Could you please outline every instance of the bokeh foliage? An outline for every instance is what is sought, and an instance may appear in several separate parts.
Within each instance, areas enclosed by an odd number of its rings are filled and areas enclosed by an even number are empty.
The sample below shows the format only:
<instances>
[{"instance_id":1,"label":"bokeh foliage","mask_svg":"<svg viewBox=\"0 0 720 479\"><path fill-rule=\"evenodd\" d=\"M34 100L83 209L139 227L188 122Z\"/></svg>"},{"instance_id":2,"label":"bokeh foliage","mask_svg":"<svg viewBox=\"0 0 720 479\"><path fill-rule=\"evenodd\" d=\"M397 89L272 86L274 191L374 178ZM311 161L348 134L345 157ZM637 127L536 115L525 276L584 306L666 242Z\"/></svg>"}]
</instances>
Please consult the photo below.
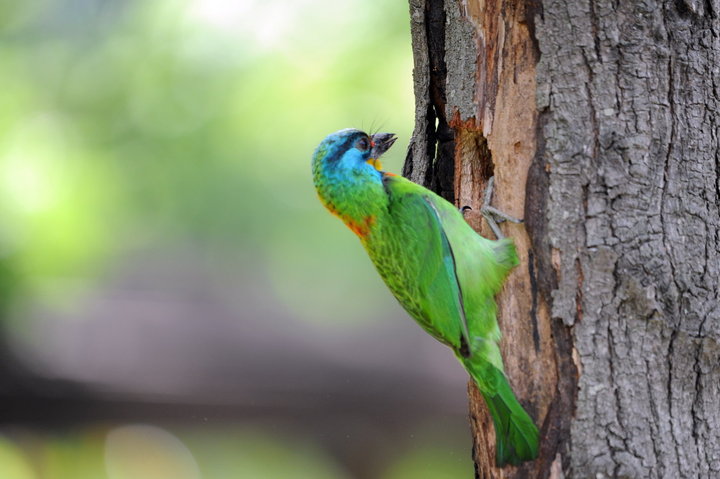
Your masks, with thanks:
<instances>
[{"instance_id":1,"label":"bokeh foliage","mask_svg":"<svg viewBox=\"0 0 720 479\"><path fill-rule=\"evenodd\" d=\"M351 127L396 132L401 139L383 162L388 170L399 172L411 129L413 111L409 22L406 3L377 0L242 0L35 0L0 3L0 212L0 319L22 336L27 325L26 309L39 302L52 309L72 304L134 252L190 251L228 282L265 281L269 290L256 301L275 302L311 327L360 327L394 304L353 237L322 209L312 187L309 168L311 152L325 135L340 128ZM11 479L49 478L234 477L353 477L318 446L284 434L234 429L222 432L185 429L174 434L152 426L104 426L81 426L62 434L48 434L21 427L0 432L0 477ZM417 477L417 470L470 473L468 459L455 456L439 439L435 446L427 442L384 465L386 479ZM135 461L138 443L159 462Z\"/></svg>"},{"instance_id":2,"label":"bokeh foliage","mask_svg":"<svg viewBox=\"0 0 720 479\"><path fill-rule=\"evenodd\" d=\"M231 268L266 271L276 285L279 297L311 315L322 314L312 291L336 291L340 258L346 258L350 239L322 214L311 186L308 163L313 148L325 134L345 126L387 128L407 138L411 123L410 57L406 5L371 6L359 1L242 2L163 0L139 2L65 0L32 2L5 7L0 73L5 81L0 97L0 166L4 180L0 186L1 212L6 221L0 244L4 258L28 288L61 284L57 279L85 280L128 251L191 244ZM399 169L403 145L397 146L389 166ZM315 272L313 288L301 289L310 282L297 271ZM339 291L324 298L347 296L351 291Z\"/></svg>"}]
</instances>

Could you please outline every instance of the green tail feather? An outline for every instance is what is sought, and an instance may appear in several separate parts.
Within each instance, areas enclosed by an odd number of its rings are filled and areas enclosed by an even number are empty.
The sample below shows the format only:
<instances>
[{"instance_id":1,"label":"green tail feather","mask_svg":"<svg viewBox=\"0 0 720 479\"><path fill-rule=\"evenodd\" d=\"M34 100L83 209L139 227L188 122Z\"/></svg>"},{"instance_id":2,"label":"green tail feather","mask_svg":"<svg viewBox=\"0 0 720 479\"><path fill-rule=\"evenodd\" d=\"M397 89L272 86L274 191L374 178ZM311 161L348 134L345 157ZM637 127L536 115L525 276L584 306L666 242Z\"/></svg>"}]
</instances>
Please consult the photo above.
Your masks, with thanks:
<instances>
[{"instance_id":1,"label":"green tail feather","mask_svg":"<svg viewBox=\"0 0 720 479\"><path fill-rule=\"evenodd\" d=\"M496 438L496 462L498 467L502 467L508 464L517 465L524 461L534 460L537 456L539 440L537 428L530 417L522 407L515 397L503 373L494 367L490 367L485 370L492 370L495 374L494 380L497 391L492 395L481 390L486 402L494 423Z\"/></svg>"},{"instance_id":2,"label":"green tail feather","mask_svg":"<svg viewBox=\"0 0 720 479\"><path fill-rule=\"evenodd\" d=\"M519 263L514 242L511 238L504 238L495 242L494 246L495 260L498 266L502 271L502 275L503 281L511 269L518 265Z\"/></svg>"}]
</instances>

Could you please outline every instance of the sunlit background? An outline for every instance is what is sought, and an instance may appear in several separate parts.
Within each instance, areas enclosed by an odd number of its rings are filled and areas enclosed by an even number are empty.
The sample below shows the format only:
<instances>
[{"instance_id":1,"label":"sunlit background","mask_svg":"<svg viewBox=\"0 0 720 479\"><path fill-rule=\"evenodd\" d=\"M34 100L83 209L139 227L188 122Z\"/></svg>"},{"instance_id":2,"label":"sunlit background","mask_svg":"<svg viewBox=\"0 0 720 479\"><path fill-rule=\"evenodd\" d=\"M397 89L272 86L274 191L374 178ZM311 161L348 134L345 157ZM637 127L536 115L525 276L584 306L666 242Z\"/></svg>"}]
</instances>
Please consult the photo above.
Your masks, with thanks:
<instances>
[{"instance_id":1,"label":"sunlit background","mask_svg":"<svg viewBox=\"0 0 720 479\"><path fill-rule=\"evenodd\" d=\"M412 65L407 2L378 0L31 0L0 3L0 479L329 478L438 479L471 477L470 440L465 413L465 373L448 351L423 333L388 294L354 236L319 205L310 181L310 153L326 134L347 126L398 133L400 139L384 161L386 169L399 173L413 122Z\"/></svg>"}]
</instances>

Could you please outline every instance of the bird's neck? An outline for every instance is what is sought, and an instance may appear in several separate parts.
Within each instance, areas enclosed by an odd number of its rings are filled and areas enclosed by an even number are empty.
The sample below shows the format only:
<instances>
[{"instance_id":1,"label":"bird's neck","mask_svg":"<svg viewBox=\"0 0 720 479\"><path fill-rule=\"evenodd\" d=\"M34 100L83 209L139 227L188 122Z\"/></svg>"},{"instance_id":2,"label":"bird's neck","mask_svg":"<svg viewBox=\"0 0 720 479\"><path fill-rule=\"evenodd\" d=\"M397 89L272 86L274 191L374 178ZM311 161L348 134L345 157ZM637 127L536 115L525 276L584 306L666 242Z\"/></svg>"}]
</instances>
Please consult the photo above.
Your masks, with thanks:
<instances>
[{"instance_id":1,"label":"bird's neck","mask_svg":"<svg viewBox=\"0 0 720 479\"><path fill-rule=\"evenodd\" d=\"M355 233L363 240L368 237L378 217L387 207L387 197L379 175L367 175L360 174L351 176L345 175L339 176L327 175L322 183L318 185L318 193L323 203L330 212L336 215Z\"/></svg>"}]
</instances>

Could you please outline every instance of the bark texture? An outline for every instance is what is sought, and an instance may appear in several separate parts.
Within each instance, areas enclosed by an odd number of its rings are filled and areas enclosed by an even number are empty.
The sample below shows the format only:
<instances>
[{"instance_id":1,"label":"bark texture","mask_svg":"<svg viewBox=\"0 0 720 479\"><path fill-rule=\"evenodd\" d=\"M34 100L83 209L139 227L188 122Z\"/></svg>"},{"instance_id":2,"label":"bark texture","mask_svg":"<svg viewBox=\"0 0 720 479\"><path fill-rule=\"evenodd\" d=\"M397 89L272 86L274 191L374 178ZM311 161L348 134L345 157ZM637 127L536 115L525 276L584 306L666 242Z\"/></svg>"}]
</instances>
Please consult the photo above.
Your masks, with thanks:
<instances>
[{"instance_id":1,"label":"bark texture","mask_svg":"<svg viewBox=\"0 0 720 479\"><path fill-rule=\"evenodd\" d=\"M483 401L471 384L470 405L477 477L595 477L720 478L720 153L718 134L720 51L719 0L616 1L597 0L410 0L415 67L416 123L404 173L459 204L478 210L487 178L496 176L495 206L526 220L526 227L504 226L504 231L516 241L522 264L511 276L499 300L505 369L517 395L541 428L541 458L520 468L494 469L494 439ZM471 212L467 221L479 228L478 217Z\"/></svg>"}]
</instances>

